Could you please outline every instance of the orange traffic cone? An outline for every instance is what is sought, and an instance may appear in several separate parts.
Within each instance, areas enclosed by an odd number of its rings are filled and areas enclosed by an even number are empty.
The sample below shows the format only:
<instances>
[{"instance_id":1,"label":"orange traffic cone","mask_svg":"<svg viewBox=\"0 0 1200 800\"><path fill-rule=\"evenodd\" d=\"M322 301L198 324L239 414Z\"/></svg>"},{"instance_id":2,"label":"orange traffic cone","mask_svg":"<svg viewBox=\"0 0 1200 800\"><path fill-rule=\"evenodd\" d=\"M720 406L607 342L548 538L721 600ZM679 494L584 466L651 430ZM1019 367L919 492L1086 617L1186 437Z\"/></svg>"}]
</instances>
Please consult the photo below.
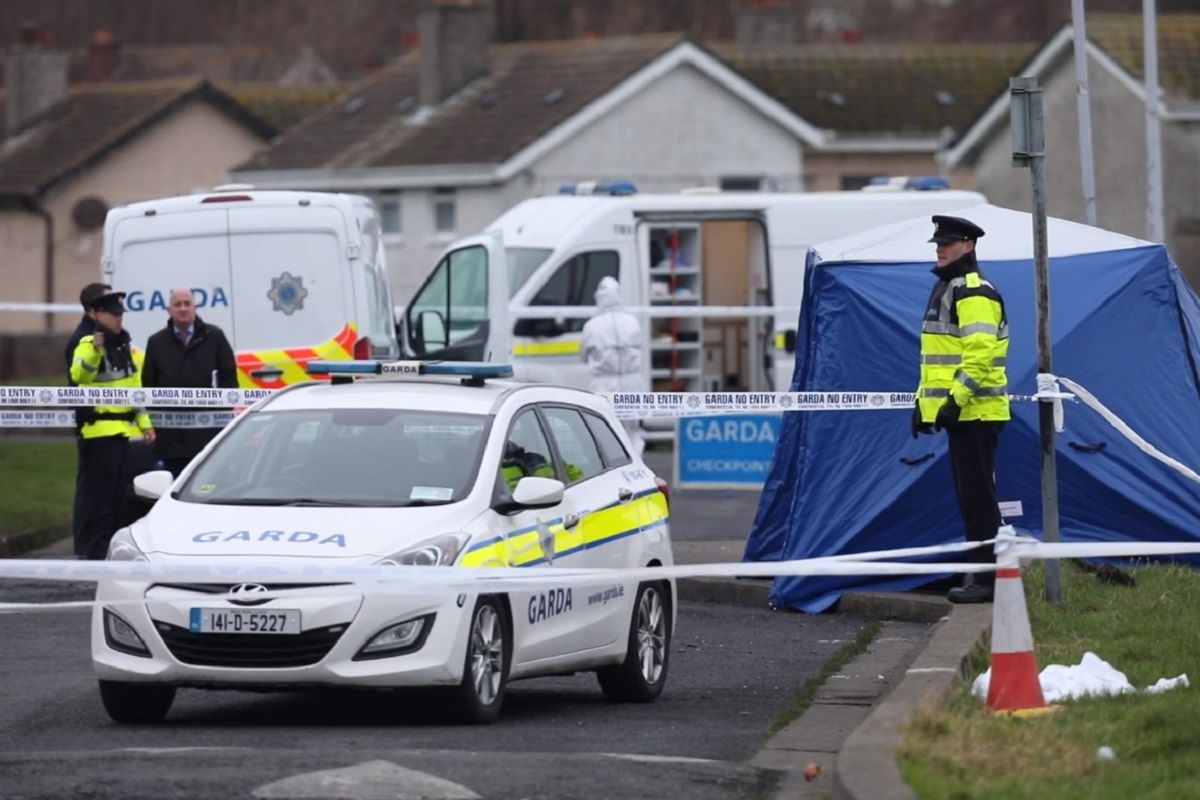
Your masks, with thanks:
<instances>
[{"instance_id":1,"label":"orange traffic cone","mask_svg":"<svg viewBox=\"0 0 1200 800\"><path fill-rule=\"evenodd\" d=\"M1005 565L996 569L991 646L991 674L987 698L987 706L994 711L1012 711L1047 707L1040 684L1032 634L1023 589L1020 565Z\"/></svg>"}]
</instances>

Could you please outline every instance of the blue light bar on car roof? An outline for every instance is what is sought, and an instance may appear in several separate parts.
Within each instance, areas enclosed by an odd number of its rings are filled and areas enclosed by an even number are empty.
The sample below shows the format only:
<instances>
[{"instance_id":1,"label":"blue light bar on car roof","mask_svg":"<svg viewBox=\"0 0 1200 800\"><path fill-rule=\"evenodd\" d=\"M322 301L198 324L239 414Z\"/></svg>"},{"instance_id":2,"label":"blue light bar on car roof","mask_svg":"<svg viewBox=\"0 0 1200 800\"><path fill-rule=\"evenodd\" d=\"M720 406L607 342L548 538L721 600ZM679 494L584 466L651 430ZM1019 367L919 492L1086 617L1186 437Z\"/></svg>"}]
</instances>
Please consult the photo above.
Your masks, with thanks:
<instances>
[{"instance_id":1,"label":"blue light bar on car roof","mask_svg":"<svg viewBox=\"0 0 1200 800\"><path fill-rule=\"evenodd\" d=\"M487 362L403 361L360 360L320 360L308 362L307 370L310 375L348 376L377 375L396 377L411 377L435 375L454 376L481 381L487 379L512 377L514 368L509 364Z\"/></svg>"}]
</instances>

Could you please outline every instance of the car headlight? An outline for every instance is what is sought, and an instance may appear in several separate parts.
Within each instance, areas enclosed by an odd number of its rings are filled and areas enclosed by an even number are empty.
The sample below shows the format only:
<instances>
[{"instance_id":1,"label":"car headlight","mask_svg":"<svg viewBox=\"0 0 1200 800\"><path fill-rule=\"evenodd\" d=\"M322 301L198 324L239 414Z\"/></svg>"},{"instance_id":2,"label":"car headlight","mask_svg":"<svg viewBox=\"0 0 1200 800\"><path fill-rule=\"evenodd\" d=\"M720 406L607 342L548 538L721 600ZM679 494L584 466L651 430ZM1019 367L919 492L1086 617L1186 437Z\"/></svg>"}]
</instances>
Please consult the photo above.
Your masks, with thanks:
<instances>
[{"instance_id":1,"label":"car headlight","mask_svg":"<svg viewBox=\"0 0 1200 800\"><path fill-rule=\"evenodd\" d=\"M470 538L466 533L455 533L438 536L401 550L374 563L381 565L410 566L445 566L453 564Z\"/></svg>"},{"instance_id":2,"label":"car headlight","mask_svg":"<svg viewBox=\"0 0 1200 800\"><path fill-rule=\"evenodd\" d=\"M435 618L435 614L427 614L419 617L385 627L371 638L352 659L356 661L388 657L410 653L420 649L428 636Z\"/></svg>"},{"instance_id":3,"label":"car headlight","mask_svg":"<svg viewBox=\"0 0 1200 800\"><path fill-rule=\"evenodd\" d=\"M127 622L115 613L106 608L103 612L104 633L107 645L114 650L131 655L148 658L152 656L150 652L141 638Z\"/></svg>"},{"instance_id":4,"label":"car headlight","mask_svg":"<svg viewBox=\"0 0 1200 800\"><path fill-rule=\"evenodd\" d=\"M134 539L130 528L126 527L119 530L115 533L109 543L106 560L111 561L123 561L148 562L148 558L140 549Z\"/></svg>"}]
</instances>

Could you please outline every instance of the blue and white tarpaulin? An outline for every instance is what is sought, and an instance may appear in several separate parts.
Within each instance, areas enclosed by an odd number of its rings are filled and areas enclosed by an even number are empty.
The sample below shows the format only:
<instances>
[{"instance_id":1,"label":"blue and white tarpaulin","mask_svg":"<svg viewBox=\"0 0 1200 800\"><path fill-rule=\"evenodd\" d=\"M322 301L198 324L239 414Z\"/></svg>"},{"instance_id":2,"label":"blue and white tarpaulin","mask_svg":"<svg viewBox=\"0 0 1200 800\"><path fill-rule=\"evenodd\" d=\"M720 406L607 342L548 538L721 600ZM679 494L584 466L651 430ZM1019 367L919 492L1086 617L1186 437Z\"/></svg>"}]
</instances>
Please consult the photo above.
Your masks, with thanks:
<instances>
[{"instance_id":1,"label":"blue and white tarpaulin","mask_svg":"<svg viewBox=\"0 0 1200 800\"><path fill-rule=\"evenodd\" d=\"M1200 302L1162 246L1065 221L1049 219L1054 370L1082 384L1141 436L1185 465L1200 465ZM909 438L909 406L872 414L784 414L779 442L744 556L747 561L775 561L952 541L963 538L944 435ZM851 386L868 393L917 386L921 314L934 280L929 218L920 218L819 245L810 251L798 328L793 393L828 392ZM1150 459L1097 412L1073 403L1056 442L1061 535L1065 541L1115 542L1200 541L1200 490L1184 473ZM977 244L982 271L1003 293L1012 336L1007 367L1010 390L1037 384L1031 215L989 205L960 212L988 232ZM1024 516L1016 523L1041 535L1041 504L1037 409L1034 403L1014 403L997 452L998 496L1023 502ZM907 589L929 581L932 577L806 576L776 579L771 600L780 606L821 611L850 589Z\"/></svg>"}]
</instances>

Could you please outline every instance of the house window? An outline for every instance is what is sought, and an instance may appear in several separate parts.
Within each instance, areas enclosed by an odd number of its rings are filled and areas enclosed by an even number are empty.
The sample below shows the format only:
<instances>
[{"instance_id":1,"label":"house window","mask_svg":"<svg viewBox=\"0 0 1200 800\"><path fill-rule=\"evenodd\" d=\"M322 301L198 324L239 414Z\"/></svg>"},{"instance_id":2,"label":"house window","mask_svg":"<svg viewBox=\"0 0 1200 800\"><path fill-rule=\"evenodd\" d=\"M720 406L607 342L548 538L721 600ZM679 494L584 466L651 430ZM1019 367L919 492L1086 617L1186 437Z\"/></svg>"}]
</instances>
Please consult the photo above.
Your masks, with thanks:
<instances>
[{"instance_id":1,"label":"house window","mask_svg":"<svg viewBox=\"0 0 1200 800\"><path fill-rule=\"evenodd\" d=\"M403 233L401 196L398 190L382 191L378 199L378 205L381 223L381 229L384 235L399 235Z\"/></svg>"},{"instance_id":2,"label":"house window","mask_svg":"<svg viewBox=\"0 0 1200 800\"><path fill-rule=\"evenodd\" d=\"M434 195L434 211L435 231L440 234L455 232L457 227L456 214L456 198L455 189L437 188Z\"/></svg>"},{"instance_id":3,"label":"house window","mask_svg":"<svg viewBox=\"0 0 1200 800\"><path fill-rule=\"evenodd\" d=\"M754 192L761 191L763 181L761 177L755 176L728 176L720 178L720 191L750 191Z\"/></svg>"}]
</instances>

